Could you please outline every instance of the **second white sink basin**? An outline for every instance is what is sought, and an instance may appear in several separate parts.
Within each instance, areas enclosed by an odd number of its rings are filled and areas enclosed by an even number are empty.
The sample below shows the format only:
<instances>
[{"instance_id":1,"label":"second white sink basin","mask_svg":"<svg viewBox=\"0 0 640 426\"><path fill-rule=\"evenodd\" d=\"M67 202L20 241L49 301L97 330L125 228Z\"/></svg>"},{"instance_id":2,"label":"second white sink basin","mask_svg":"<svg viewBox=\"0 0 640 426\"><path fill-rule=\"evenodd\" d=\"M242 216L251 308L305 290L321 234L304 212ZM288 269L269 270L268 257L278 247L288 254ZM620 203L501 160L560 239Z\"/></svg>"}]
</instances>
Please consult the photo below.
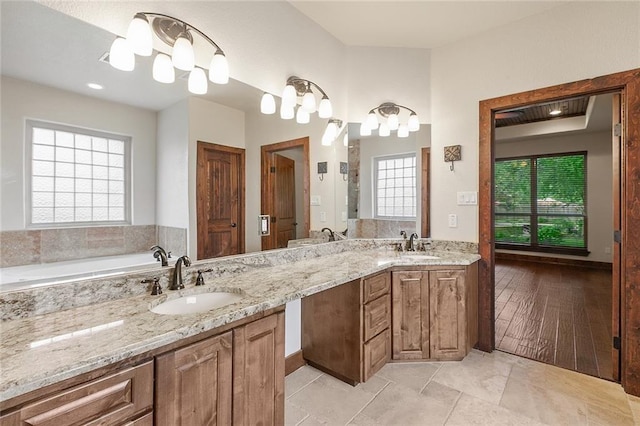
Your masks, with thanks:
<instances>
[{"instance_id":1,"label":"second white sink basin","mask_svg":"<svg viewBox=\"0 0 640 426\"><path fill-rule=\"evenodd\" d=\"M199 313L204 312L231 304L237 302L243 298L242 294L227 292L212 292L193 295L189 295L166 301L152 308L151 311L158 314L171 315L177 315Z\"/></svg>"}]
</instances>

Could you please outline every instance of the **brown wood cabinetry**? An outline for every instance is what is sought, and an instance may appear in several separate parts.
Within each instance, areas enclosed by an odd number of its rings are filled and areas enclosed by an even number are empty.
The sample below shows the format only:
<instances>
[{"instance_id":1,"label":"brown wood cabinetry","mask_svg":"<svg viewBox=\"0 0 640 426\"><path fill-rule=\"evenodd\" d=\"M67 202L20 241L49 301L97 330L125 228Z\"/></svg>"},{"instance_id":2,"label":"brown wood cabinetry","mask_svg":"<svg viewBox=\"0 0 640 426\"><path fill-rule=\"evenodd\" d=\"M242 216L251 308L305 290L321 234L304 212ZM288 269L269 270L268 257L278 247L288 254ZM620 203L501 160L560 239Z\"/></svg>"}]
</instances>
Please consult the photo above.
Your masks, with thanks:
<instances>
[{"instance_id":1,"label":"brown wood cabinetry","mask_svg":"<svg viewBox=\"0 0 640 426\"><path fill-rule=\"evenodd\" d=\"M391 358L391 336L389 331L391 322L390 289L390 272L384 272L335 287L302 299L302 349L305 359L312 365L348 383L354 384L365 381L383 366Z\"/></svg>"},{"instance_id":2,"label":"brown wood cabinetry","mask_svg":"<svg viewBox=\"0 0 640 426\"><path fill-rule=\"evenodd\" d=\"M35 426L110 425L142 425L149 424L141 420L152 410L153 402L153 361L145 363L71 388L26 404L18 410L0 418L0 425L5 426L31 425Z\"/></svg>"}]
</instances>

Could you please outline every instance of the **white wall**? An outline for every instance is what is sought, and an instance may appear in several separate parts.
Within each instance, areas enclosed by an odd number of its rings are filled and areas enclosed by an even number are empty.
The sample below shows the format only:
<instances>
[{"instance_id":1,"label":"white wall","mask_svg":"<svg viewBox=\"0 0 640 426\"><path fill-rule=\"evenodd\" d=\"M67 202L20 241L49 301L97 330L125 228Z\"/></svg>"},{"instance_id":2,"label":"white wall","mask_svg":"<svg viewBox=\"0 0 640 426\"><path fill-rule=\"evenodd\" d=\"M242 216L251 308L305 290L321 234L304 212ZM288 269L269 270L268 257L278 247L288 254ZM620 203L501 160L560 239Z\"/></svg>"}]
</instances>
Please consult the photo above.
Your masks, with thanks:
<instances>
[{"instance_id":1,"label":"white wall","mask_svg":"<svg viewBox=\"0 0 640 426\"><path fill-rule=\"evenodd\" d=\"M521 141L503 142L496 144L496 158L581 151L587 151L587 217L588 224L587 231L589 256L585 257L581 256L552 255L558 257L605 262L612 262L611 252L606 253L605 248L611 250L613 233L612 154L612 141L610 132L599 132L574 135L560 135L537 138L530 138ZM521 252L516 252L520 254L528 254Z\"/></svg>"},{"instance_id":2,"label":"white wall","mask_svg":"<svg viewBox=\"0 0 640 426\"><path fill-rule=\"evenodd\" d=\"M456 191L478 191L478 177L479 101L490 98L640 67L640 2L571 2L558 8L432 51L431 59L432 121L432 182L431 219L434 238L473 241L478 241L478 211L477 206L456 206ZM447 164L441 161L444 146L462 144L462 161L455 163L455 172L450 172ZM450 213L458 214L458 228L448 228L446 216Z\"/></svg>"},{"instance_id":3,"label":"white wall","mask_svg":"<svg viewBox=\"0 0 640 426\"><path fill-rule=\"evenodd\" d=\"M25 118L30 118L132 136L132 224L137 225L155 224L156 158L156 112L81 95L25 81L3 76L1 80L1 121L2 125L0 146L2 175L1 214L0 230L25 230L24 145Z\"/></svg>"}]
</instances>

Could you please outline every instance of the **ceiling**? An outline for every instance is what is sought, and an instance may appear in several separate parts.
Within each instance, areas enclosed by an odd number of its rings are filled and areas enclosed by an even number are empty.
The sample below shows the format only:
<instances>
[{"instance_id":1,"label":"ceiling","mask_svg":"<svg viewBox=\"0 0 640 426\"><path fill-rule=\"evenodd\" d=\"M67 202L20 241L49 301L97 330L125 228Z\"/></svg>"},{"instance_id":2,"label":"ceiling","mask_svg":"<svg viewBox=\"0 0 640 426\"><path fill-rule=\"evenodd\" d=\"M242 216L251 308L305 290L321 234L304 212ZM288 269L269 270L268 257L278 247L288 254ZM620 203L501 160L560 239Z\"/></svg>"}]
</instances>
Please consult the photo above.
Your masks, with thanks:
<instances>
[{"instance_id":1,"label":"ceiling","mask_svg":"<svg viewBox=\"0 0 640 426\"><path fill-rule=\"evenodd\" d=\"M532 105L525 107L503 111L496 113L496 121L495 126L496 128L537 122L586 115L591 96L584 96L574 98L551 102ZM561 111L558 115L551 115L550 111Z\"/></svg>"},{"instance_id":2,"label":"ceiling","mask_svg":"<svg viewBox=\"0 0 640 426\"><path fill-rule=\"evenodd\" d=\"M469 1L451 0L440 1L426 0L402 0L390 1L362 0L340 1L307 1L292 0L288 2L347 46L364 46L422 48L436 48L558 7L567 1L529 1L523 0L497 1L473 0Z\"/></svg>"}]
</instances>

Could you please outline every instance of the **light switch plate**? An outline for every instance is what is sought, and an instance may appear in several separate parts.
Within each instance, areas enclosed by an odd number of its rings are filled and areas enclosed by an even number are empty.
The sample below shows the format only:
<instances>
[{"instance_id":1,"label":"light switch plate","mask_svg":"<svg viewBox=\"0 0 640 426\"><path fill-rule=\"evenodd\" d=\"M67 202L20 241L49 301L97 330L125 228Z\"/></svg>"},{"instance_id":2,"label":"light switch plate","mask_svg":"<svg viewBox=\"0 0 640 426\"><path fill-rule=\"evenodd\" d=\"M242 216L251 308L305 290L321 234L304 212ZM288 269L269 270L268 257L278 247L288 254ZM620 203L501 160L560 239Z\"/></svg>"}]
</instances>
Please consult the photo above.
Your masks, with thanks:
<instances>
[{"instance_id":1,"label":"light switch plate","mask_svg":"<svg viewBox=\"0 0 640 426\"><path fill-rule=\"evenodd\" d=\"M321 205L321 197L318 195L311 195L310 198L310 205L313 206L317 206Z\"/></svg>"},{"instance_id":2,"label":"light switch plate","mask_svg":"<svg viewBox=\"0 0 640 426\"><path fill-rule=\"evenodd\" d=\"M477 205L477 192L471 191L467 191L463 192L457 192L457 205Z\"/></svg>"}]
</instances>

